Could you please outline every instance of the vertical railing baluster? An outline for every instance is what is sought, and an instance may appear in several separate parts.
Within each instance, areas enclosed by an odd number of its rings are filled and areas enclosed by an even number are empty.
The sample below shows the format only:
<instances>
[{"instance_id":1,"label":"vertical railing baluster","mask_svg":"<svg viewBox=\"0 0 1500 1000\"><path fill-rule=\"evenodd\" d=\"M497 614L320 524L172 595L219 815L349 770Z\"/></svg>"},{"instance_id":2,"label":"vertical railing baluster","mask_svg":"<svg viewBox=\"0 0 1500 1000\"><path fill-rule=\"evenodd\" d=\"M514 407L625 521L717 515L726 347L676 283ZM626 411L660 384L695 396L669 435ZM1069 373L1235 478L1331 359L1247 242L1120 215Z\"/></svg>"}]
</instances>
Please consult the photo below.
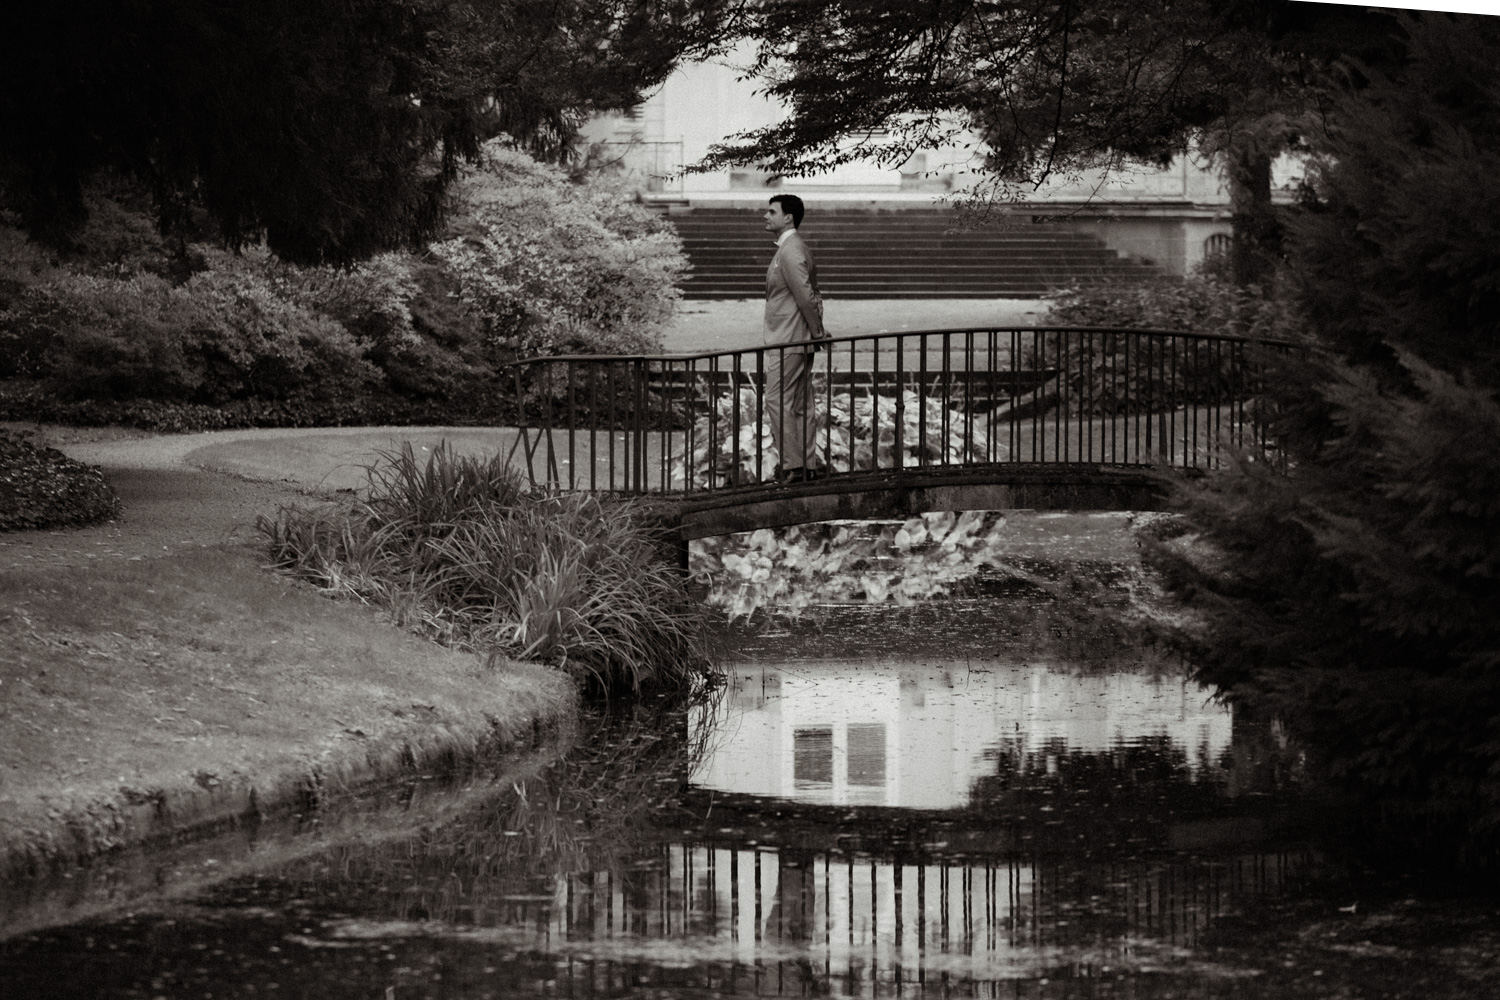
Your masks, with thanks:
<instances>
[{"instance_id":1,"label":"vertical railing baluster","mask_svg":"<svg viewBox=\"0 0 1500 1000\"><path fill-rule=\"evenodd\" d=\"M895 383L895 407L894 446L893 453L898 477L903 476L905 470L904 447L904 388L903 383L904 361L904 335L897 333L896 338L895 367L894 379ZM918 447L920 451L920 441Z\"/></svg>"},{"instance_id":2,"label":"vertical railing baluster","mask_svg":"<svg viewBox=\"0 0 1500 1000\"><path fill-rule=\"evenodd\" d=\"M1151 461L1152 443L1152 405L1154 397L1154 369L1152 363L1153 335L1144 335L1146 340L1146 361L1145 366L1146 372L1145 387L1146 391L1145 412L1146 416L1145 421L1146 434L1145 449L1147 460Z\"/></svg>"},{"instance_id":3,"label":"vertical railing baluster","mask_svg":"<svg viewBox=\"0 0 1500 1000\"><path fill-rule=\"evenodd\" d=\"M1060 372L1060 396L1055 427L1058 460L1064 462L1071 461L1071 424L1075 393L1076 364L1070 331L1062 330L1054 333L1057 340L1057 355Z\"/></svg>"},{"instance_id":4,"label":"vertical railing baluster","mask_svg":"<svg viewBox=\"0 0 1500 1000\"><path fill-rule=\"evenodd\" d=\"M589 368L588 401L589 451L589 488L591 492L597 491L597 442L598 420L598 366L590 364Z\"/></svg>"},{"instance_id":5,"label":"vertical railing baluster","mask_svg":"<svg viewBox=\"0 0 1500 1000\"><path fill-rule=\"evenodd\" d=\"M857 424L855 404L855 394L856 384L859 378L857 355L857 337L849 341L850 376L847 385L849 432L849 443L848 472L852 474L858 471L855 459L856 451L856 432Z\"/></svg>"},{"instance_id":6,"label":"vertical railing baluster","mask_svg":"<svg viewBox=\"0 0 1500 1000\"><path fill-rule=\"evenodd\" d=\"M985 462L991 464L995 462L997 453L996 428L997 412L996 385L998 358L998 330L987 330L986 353L987 384L985 398L985 423L986 445Z\"/></svg>"},{"instance_id":7,"label":"vertical railing baluster","mask_svg":"<svg viewBox=\"0 0 1500 1000\"><path fill-rule=\"evenodd\" d=\"M573 362L567 362L568 414L568 439L567 446L569 471L568 482L568 490L576 490L576 450L575 446L577 419L576 383Z\"/></svg>"},{"instance_id":8,"label":"vertical railing baluster","mask_svg":"<svg viewBox=\"0 0 1500 1000\"><path fill-rule=\"evenodd\" d=\"M872 348L872 375L871 379L872 393L872 445L871 470L879 470L879 414L880 351L879 336L870 337Z\"/></svg>"},{"instance_id":9,"label":"vertical railing baluster","mask_svg":"<svg viewBox=\"0 0 1500 1000\"><path fill-rule=\"evenodd\" d=\"M1126 438L1126 459L1134 459L1138 464L1140 447L1139 429L1135 422L1136 418L1135 409L1131 404L1131 384L1134 376L1131 361L1131 344L1136 341L1134 335L1126 332L1124 350L1125 375L1123 380L1125 407L1123 430ZM1137 397L1136 406L1140 403ZM1139 353L1137 349L1137 364Z\"/></svg>"},{"instance_id":10,"label":"vertical railing baluster","mask_svg":"<svg viewBox=\"0 0 1500 1000\"><path fill-rule=\"evenodd\" d=\"M832 459L833 449L833 413L835 368L834 345L826 342L822 353L826 372L824 392L823 426L824 430L823 475L831 475L834 471Z\"/></svg>"},{"instance_id":11,"label":"vertical railing baluster","mask_svg":"<svg viewBox=\"0 0 1500 1000\"><path fill-rule=\"evenodd\" d=\"M685 375L687 382L684 395L684 407L683 418L684 424L683 471L684 475L683 488L685 493L692 493L692 468L697 436L697 426L695 416L698 403L697 398L698 384L697 358L692 358L685 362L687 369Z\"/></svg>"},{"instance_id":12,"label":"vertical railing baluster","mask_svg":"<svg viewBox=\"0 0 1500 1000\"><path fill-rule=\"evenodd\" d=\"M719 431L719 403L718 386L720 375L720 355L714 355L709 358L708 385L708 432L706 466L706 481L708 491L717 488L717 467L720 444Z\"/></svg>"},{"instance_id":13,"label":"vertical railing baluster","mask_svg":"<svg viewBox=\"0 0 1500 1000\"><path fill-rule=\"evenodd\" d=\"M941 375L942 383L940 424L941 422L940 466L946 467L949 463L949 446L951 439L952 392L951 333L944 331L942 335L942 349L943 353Z\"/></svg>"},{"instance_id":14,"label":"vertical railing baluster","mask_svg":"<svg viewBox=\"0 0 1500 1000\"><path fill-rule=\"evenodd\" d=\"M738 486L740 482L740 451L741 443L740 424L741 420L740 403L740 382L743 372L742 353L734 353L733 358L732 404L731 439L733 443L733 460L730 473L732 486Z\"/></svg>"},{"instance_id":15,"label":"vertical railing baluster","mask_svg":"<svg viewBox=\"0 0 1500 1000\"><path fill-rule=\"evenodd\" d=\"M544 361L545 381L545 393L542 400L543 407L542 412L547 443L545 473L549 489L554 485L556 465L555 444L553 437L553 412L554 406L552 384L553 386L553 363Z\"/></svg>"},{"instance_id":16,"label":"vertical railing baluster","mask_svg":"<svg viewBox=\"0 0 1500 1000\"><path fill-rule=\"evenodd\" d=\"M530 444L529 425L526 410L524 391L523 366L517 365L515 369L515 376L518 434L520 438L521 446L526 458L528 483L533 487L537 486L533 459L534 449Z\"/></svg>"},{"instance_id":17,"label":"vertical railing baluster","mask_svg":"<svg viewBox=\"0 0 1500 1000\"><path fill-rule=\"evenodd\" d=\"M1033 363L1036 367L1036 373L1032 380L1033 384L1032 401L1032 462L1038 462L1038 447L1041 443L1041 456L1045 456L1045 446L1038 418L1038 414L1042 407L1046 384L1045 341L1041 331L1033 331Z\"/></svg>"},{"instance_id":18,"label":"vertical railing baluster","mask_svg":"<svg viewBox=\"0 0 1500 1000\"><path fill-rule=\"evenodd\" d=\"M608 488L612 493L617 489L616 480L616 444L618 434L616 404L618 388L616 382L616 364L608 361L605 366L607 403L607 427L609 444L608 469Z\"/></svg>"},{"instance_id":19,"label":"vertical railing baluster","mask_svg":"<svg viewBox=\"0 0 1500 1000\"><path fill-rule=\"evenodd\" d=\"M1169 447L1169 465L1174 464L1172 460L1175 456L1176 448L1176 425L1178 402L1182 395L1178 372L1178 356L1180 349L1180 337L1172 336L1169 341L1171 373L1168 381L1171 391L1171 397L1167 408L1168 420L1168 429L1172 443Z\"/></svg>"},{"instance_id":20,"label":"vertical railing baluster","mask_svg":"<svg viewBox=\"0 0 1500 1000\"><path fill-rule=\"evenodd\" d=\"M926 469L930 459L927 455L927 333L918 333L916 347L921 357L916 358L916 465Z\"/></svg>"},{"instance_id":21,"label":"vertical railing baluster","mask_svg":"<svg viewBox=\"0 0 1500 1000\"><path fill-rule=\"evenodd\" d=\"M672 411L672 383L675 372L671 361L661 362L662 387L661 418L661 441L659 445L658 477L657 492L665 492L669 487L670 466L674 451L675 422Z\"/></svg>"},{"instance_id":22,"label":"vertical railing baluster","mask_svg":"<svg viewBox=\"0 0 1500 1000\"><path fill-rule=\"evenodd\" d=\"M965 331L964 361L965 365L965 379L963 413L965 441L960 463L965 466L972 464L973 449L974 351L974 331Z\"/></svg>"},{"instance_id":23,"label":"vertical railing baluster","mask_svg":"<svg viewBox=\"0 0 1500 1000\"><path fill-rule=\"evenodd\" d=\"M1192 457L1191 468L1200 468L1198 452L1200 400L1201 392L1199 384L1202 376L1200 348L1203 343L1195 338L1191 343L1192 361L1190 368L1190 384L1187 390L1187 405L1191 415L1191 440L1189 441L1185 428L1185 448Z\"/></svg>"},{"instance_id":24,"label":"vertical railing baluster","mask_svg":"<svg viewBox=\"0 0 1500 1000\"><path fill-rule=\"evenodd\" d=\"M1009 369L1010 373L1007 411L1008 445L1011 461L1020 462L1019 434L1020 429L1017 411L1019 404L1020 391L1021 331L1014 328L1011 332L1009 351Z\"/></svg>"},{"instance_id":25,"label":"vertical railing baluster","mask_svg":"<svg viewBox=\"0 0 1500 1000\"><path fill-rule=\"evenodd\" d=\"M1080 453L1080 459L1092 463L1094 459L1094 434L1098 408L1095 384L1095 338L1099 335L1092 333L1086 333L1088 347L1086 364L1087 380L1087 414L1084 421L1087 425L1087 459ZM1102 433L1099 447L1102 453Z\"/></svg>"},{"instance_id":26,"label":"vertical railing baluster","mask_svg":"<svg viewBox=\"0 0 1500 1000\"><path fill-rule=\"evenodd\" d=\"M762 429L765 425L765 405L764 398L769 386L766 381L764 349L756 349L756 375L760 389L756 394L755 447L756 462L755 471L756 482L764 482Z\"/></svg>"}]
</instances>

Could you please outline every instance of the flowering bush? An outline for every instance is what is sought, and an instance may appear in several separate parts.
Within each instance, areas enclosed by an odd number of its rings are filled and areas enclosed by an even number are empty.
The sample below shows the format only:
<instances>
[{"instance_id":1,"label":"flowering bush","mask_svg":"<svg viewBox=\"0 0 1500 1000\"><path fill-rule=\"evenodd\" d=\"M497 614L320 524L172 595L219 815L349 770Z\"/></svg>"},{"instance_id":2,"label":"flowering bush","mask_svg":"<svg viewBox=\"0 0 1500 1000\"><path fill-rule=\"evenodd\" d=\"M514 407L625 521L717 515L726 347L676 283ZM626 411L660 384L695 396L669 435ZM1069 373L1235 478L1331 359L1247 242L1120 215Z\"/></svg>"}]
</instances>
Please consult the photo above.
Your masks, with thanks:
<instances>
[{"instance_id":1,"label":"flowering bush","mask_svg":"<svg viewBox=\"0 0 1500 1000\"><path fill-rule=\"evenodd\" d=\"M906 605L924 599L948 595L986 567L1001 566L1005 519L997 512L926 513L901 523L817 523L703 539L691 549L691 574L708 588L706 602L737 617L770 605L794 613L818 603L857 601Z\"/></svg>"},{"instance_id":2,"label":"flowering bush","mask_svg":"<svg viewBox=\"0 0 1500 1000\"><path fill-rule=\"evenodd\" d=\"M716 399L713 413L701 416L694 422L690 469L684 460L676 463L673 482L682 487L690 477L695 488L729 482L752 483L775 474L780 455L771 432L771 413L761 413L757 420L758 392L750 386L739 389L737 428L734 397L726 394ZM830 408L823 376L814 376L817 452L827 449L826 467L835 473L877 468L890 469L897 467L897 400L890 396L834 394ZM925 403L914 390L902 390L900 458L901 466L1005 460L1007 449L1002 442L989 443L981 422L972 420L966 428L963 413L945 408L939 399L928 397ZM762 460L757 470L757 440Z\"/></svg>"},{"instance_id":3,"label":"flowering bush","mask_svg":"<svg viewBox=\"0 0 1500 1000\"><path fill-rule=\"evenodd\" d=\"M648 353L659 349L659 329L673 314L686 261L675 233L651 211L626 202L612 189L571 184L563 173L493 142L485 148L481 164L463 177L456 190L463 210L454 223L455 236L432 244L429 250L455 279L462 299L482 317L491 340L519 356L568 353Z\"/></svg>"}]
</instances>

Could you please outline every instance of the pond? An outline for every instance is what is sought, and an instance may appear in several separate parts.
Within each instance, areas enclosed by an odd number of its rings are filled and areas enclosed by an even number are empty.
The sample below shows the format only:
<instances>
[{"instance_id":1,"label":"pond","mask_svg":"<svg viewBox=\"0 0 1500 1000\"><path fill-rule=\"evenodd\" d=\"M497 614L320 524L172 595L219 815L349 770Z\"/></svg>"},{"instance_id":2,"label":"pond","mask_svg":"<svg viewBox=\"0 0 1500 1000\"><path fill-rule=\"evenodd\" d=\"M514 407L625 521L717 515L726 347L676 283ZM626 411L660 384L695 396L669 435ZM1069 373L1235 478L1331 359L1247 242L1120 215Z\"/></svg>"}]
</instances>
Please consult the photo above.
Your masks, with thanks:
<instances>
[{"instance_id":1,"label":"pond","mask_svg":"<svg viewBox=\"0 0 1500 1000\"><path fill-rule=\"evenodd\" d=\"M1225 951L1214 937L1300 897L1321 862L1309 831L1318 819L1303 793L1299 757L1271 728L1240 719L1181 678L1181 666L1158 653L1108 642L1048 642L1044 615L1018 629L1015 602L953 600L906 608L831 607L791 622L758 617L732 631L728 681L714 696L683 710L635 706L590 720L591 738L527 780L495 785L484 803L459 819L391 837L338 844L175 900L0 942L0 981L13 997L257 997L368 998L832 996L1140 997L1285 995L1265 971L1297 964L1265 947Z\"/></svg>"}]
</instances>

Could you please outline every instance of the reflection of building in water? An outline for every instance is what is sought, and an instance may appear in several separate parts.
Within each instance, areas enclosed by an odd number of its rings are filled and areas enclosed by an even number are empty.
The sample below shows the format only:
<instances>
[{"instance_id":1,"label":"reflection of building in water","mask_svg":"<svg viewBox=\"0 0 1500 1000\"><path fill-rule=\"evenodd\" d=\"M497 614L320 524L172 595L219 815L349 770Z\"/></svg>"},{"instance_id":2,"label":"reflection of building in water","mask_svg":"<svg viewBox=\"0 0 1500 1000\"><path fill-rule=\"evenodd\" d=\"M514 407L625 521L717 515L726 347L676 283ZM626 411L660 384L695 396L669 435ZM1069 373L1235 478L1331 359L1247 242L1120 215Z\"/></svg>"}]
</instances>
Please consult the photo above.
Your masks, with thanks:
<instances>
[{"instance_id":1,"label":"reflection of building in water","mask_svg":"<svg viewBox=\"0 0 1500 1000\"><path fill-rule=\"evenodd\" d=\"M1226 708L1211 703L1203 691L1176 678L1119 672L1083 676L1045 665L972 667L962 661L921 666L825 662L743 669L731 676L730 690L720 708L719 736L692 777L697 785L724 791L841 805L879 805L925 809L955 809L968 803L976 781L995 773L997 767L1055 767L1058 756L1071 752L1102 753L1148 739L1168 739L1191 771L1218 760L1231 743L1231 716Z\"/></svg>"},{"instance_id":2,"label":"reflection of building in water","mask_svg":"<svg viewBox=\"0 0 1500 1000\"><path fill-rule=\"evenodd\" d=\"M1301 863L1296 855L1264 854L1159 863L1136 861L1063 866L969 859L907 866L853 856L671 843L617 876L597 872L557 876L551 901L535 899L506 914L504 924L529 926L557 953L612 954L599 944L634 939L681 941L694 964L720 966L716 985L726 993L878 996L940 994L949 986L1051 976L1097 975L1111 967L1149 961L1164 948L1192 946L1210 919L1252 900L1279 893Z\"/></svg>"}]
</instances>

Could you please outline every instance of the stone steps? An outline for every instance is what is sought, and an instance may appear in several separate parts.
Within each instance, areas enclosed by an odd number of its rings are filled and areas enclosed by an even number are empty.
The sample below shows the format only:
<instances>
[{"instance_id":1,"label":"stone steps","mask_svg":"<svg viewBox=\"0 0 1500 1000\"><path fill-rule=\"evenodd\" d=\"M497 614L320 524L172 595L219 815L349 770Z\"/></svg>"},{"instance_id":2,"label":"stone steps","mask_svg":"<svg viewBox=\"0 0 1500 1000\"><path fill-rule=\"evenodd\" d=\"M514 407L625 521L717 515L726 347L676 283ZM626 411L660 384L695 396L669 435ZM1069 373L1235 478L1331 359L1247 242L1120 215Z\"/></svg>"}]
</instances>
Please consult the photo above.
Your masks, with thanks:
<instances>
[{"instance_id":1,"label":"stone steps","mask_svg":"<svg viewBox=\"0 0 1500 1000\"><path fill-rule=\"evenodd\" d=\"M1013 224L989 229L951 232L956 217L943 210L862 211L812 209L802 231L818 263L821 289L827 298L1032 298L1044 296L1057 287L1135 279L1160 273L1156 267L1123 258L1094 237L1063 224ZM765 272L775 247L762 227L760 209L696 208L667 215L681 236L693 270L683 287L689 299L752 298L764 295Z\"/></svg>"}]
</instances>

